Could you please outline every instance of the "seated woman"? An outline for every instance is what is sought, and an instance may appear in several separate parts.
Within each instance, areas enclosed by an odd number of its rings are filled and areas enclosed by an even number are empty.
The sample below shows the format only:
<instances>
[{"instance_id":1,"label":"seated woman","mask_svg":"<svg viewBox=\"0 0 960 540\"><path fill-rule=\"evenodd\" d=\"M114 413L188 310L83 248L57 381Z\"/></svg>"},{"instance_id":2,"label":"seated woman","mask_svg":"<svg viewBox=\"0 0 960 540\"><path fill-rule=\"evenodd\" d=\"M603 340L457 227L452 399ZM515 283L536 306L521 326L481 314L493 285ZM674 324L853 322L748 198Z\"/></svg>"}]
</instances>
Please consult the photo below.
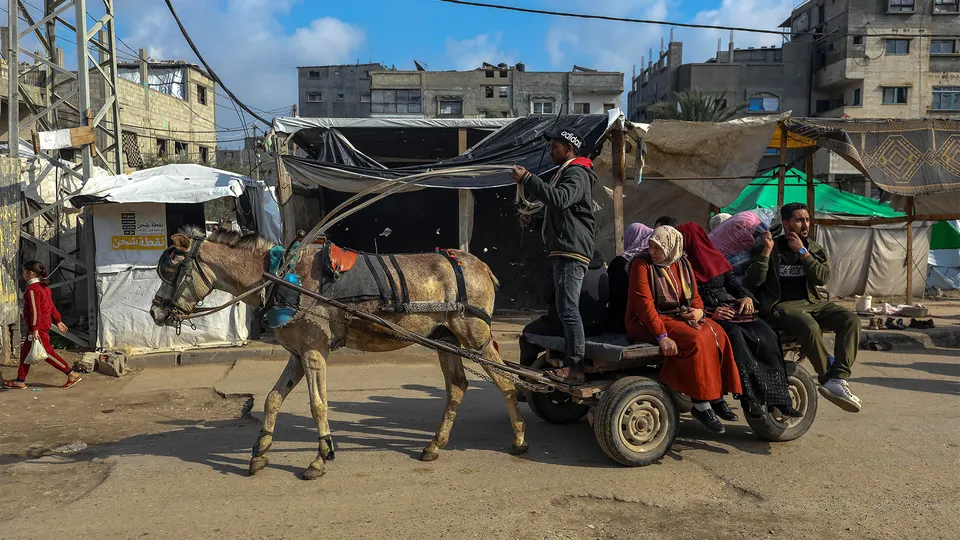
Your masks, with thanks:
<instances>
[{"instance_id":1,"label":"seated woman","mask_svg":"<svg viewBox=\"0 0 960 540\"><path fill-rule=\"evenodd\" d=\"M722 433L726 430L717 416L718 412L725 417L735 416L721 397L727 393L741 394L742 390L730 343L722 328L716 323L706 318L690 264L683 254L683 238L679 231L669 226L657 227L650 239L648 251L639 254L630 264L630 282L625 323L628 336L633 342L659 343L666 359L659 377L664 384L690 397L694 403L693 416L711 431Z\"/></svg>"},{"instance_id":2,"label":"seated woman","mask_svg":"<svg viewBox=\"0 0 960 540\"><path fill-rule=\"evenodd\" d=\"M746 415L752 418L764 418L762 405L777 409L786 416L798 417L803 415L793 408L789 394L784 361L778 335L768 324L755 316L755 300L745 287L734 279L732 268L728 262L712 243L704 229L696 223L686 223L677 227L683 237L685 252L690 262L702 301L706 309L724 330L730 339L741 382L742 390L739 398Z\"/></svg>"},{"instance_id":3,"label":"seated woman","mask_svg":"<svg viewBox=\"0 0 960 540\"><path fill-rule=\"evenodd\" d=\"M610 332L620 334L627 333L624 324L629 284L629 262L640 253L648 249L648 241L653 232L652 228L640 223L633 223L624 230L624 241L625 251L612 259L607 269L607 273L609 285L609 301L607 306L606 329Z\"/></svg>"}]
</instances>

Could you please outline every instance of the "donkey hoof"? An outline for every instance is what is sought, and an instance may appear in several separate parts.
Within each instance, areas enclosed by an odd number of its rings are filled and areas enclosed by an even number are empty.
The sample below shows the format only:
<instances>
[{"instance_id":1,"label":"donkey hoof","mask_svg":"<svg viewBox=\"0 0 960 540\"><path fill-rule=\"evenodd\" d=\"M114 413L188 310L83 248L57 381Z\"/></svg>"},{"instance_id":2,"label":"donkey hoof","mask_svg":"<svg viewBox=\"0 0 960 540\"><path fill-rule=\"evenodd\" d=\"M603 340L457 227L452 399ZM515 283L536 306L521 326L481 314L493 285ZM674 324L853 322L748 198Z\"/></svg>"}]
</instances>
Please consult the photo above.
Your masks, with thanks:
<instances>
[{"instance_id":1,"label":"donkey hoof","mask_svg":"<svg viewBox=\"0 0 960 540\"><path fill-rule=\"evenodd\" d=\"M528 444L525 443L519 446L515 445L511 445L509 452L510 455L517 456L525 454L529 448Z\"/></svg>"},{"instance_id":2,"label":"donkey hoof","mask_svg":"<svg viewBox=\"0 0 960 540\"><path fill-rule=\"evenodd\" d=\"M437 460L439 456L439 453L434 451L423 450L420 456L420 461L431 462Z\"/></svg>"},{"instance_id":3,"label":"donkey hoof","mask_svg":"<svg viewBox=\"0 0 960 540\"><path fill-rule=\"evenodd\" d=\"M248 472L249 476L252 476L267 466L269 462L266 457L253 457L250 461Z\"/></svg>"},{"instance_id":4,"label":"donkey hoof","mask_svg":"<svg viewBox=\"0 0 960 540\"><path fill-rule=\"evenodd\" d=\"M303 480L315 480L320 478L325 474L325 470L316 468L311 466L309 467L303 472L302 477Z\"/></svg>"}]
</instances>

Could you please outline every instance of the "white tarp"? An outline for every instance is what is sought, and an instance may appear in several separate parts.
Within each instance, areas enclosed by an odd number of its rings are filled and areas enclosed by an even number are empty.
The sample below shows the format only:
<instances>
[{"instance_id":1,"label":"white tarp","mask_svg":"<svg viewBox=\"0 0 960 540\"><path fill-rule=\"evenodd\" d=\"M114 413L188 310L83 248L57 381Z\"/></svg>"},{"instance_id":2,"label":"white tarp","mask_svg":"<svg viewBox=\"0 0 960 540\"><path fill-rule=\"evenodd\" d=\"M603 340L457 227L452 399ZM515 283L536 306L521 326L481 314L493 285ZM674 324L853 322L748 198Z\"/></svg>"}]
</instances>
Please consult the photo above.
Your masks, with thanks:
<instances>
[{"instance_id":1,"label":"white tarp","mask_svg":"<svg viewBox=\"0 0 960 540\"><path fill-rule=\"evenodd\" d=\"M907 270L905 263L907 257L905 224L894 224L869 227L817 226L817 240L826 249L831 269L831 277L826 289L834 296L848 296L868 294L874 296L902 296L906 291ZM926 281L931 224L926 222L914 223L913 291L918 297L923 294Z\"/></svg>"},{"instance_id":2,"label":"white tarp","mask_svg":"<svg viewBox=\"0 0 960 540\"><path fill-rule=\"evenodd\" d=\"M176 97L180 99L185 99L184 85L185 73L185 68L181 67L164 68L158 67L150 67L148 71L148 87L150 90L162 93ZM142 84L139 68L120 68L117 75L122 78L138 84Z\"/></svg>"},{"instance_id":3,"label":"white tarp","mask_svg":"<svg viewBox=\"0 0 960 540\"><path fill-rule=\"evenodd\" d=\"M928 262L929 266L929 271L926 282L928 287L936 287L942 290L951 290L960 289L960 250L954 249L940 249L938 250L930 250Z\"/></svg>"},{"instance_id":4,"label":"white tarp","mask_svg":"<svg viewBox=\"0 0 960 540\"><path fill-rule=\"evenodd\" d=\"M278 133L291 134L303 129L320 128L334 129L353 128L392 128L396 129L411 128L453 128L498 129L507 125L516 120L515 118L487 119L483 118L469 119L432 119L410 118L319 118L297 117L279 117L273 119L273 130Z\"/></svg>"},{"instance_id":5,"label":"white tarp","mask_svg":"<svg viewBox=\"0 0 960 540\"><path fill-rule=\"evenodd\" d=\"M239 197L246 187L258 185L255 181L239 174L194 164L172 164L154 168L141 170L128 174L91 179L85 183L79 194L81 196L95 197L106 202L126 203L147 202L174 203L200 203L223 197Z\"/></svg>"},{"instance_id":6,"label":"white tarp","mask_svg":"<svg viewBox=\"0 0 960 540\"><path fill-rule=\"evenodd\" d=\"M152 299L161 285L156 269L160 255L167 245L165 205L158 203L96 205L92 207L96 247L97 282L100 317L98 329L98 346L105 348L123 348L132 353L147 351L182 350L190 347L236 345L244 344L248 336L248 308L242 304L196 320L197 330L187 329L178 337L172 327L156 327L149 313ZM206 300L208 306L229 302L232 296L215 290Z\"/></svg>"}]
</instances>

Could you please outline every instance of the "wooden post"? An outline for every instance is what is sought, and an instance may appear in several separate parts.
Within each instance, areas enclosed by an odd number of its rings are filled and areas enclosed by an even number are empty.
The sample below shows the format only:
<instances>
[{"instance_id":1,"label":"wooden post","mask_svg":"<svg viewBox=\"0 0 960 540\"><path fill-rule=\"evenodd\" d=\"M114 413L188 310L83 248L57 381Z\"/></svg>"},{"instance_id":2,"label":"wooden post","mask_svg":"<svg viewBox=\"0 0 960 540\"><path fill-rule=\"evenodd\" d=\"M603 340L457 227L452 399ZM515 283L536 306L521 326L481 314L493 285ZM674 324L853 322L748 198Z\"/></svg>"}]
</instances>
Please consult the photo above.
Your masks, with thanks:
<instances>
[{"instance_id":1,"label":"wooden post","mask_svg":"<svg viewBox=\"0 0 960 540\"><path fill-rule=\"evenodd\" d=\"M276 157L277 179L277 196L280 209L282 229L282 244L287 247L292 243L296 235L296 223L295 210L293 204L293 190L292 179L287 175L281 156L286 153L286 139L281 140L278 136Z\"/></svg>"},{"instance_id":2,"label":"wooden post","mask_svg":"<svg viewBox=\"0 0 960 540\"><path fill-rule=\"evenodd\" d=\"M906 287L905 304L912 304L913 272L914 263L913 248L913 231L914 209L914 197L911 196L907 198L906 212L907 216L906 261L907 274L906 279Z\"/></svg>"},{"instance_id":3,"label":"wooden post","mask_svg":"<svg viewBox=\"0 0 960 540\"><path fill-rule=\"evenodd\" d=\"M780 126L780 135L781 139L780 144L780 165L778 173L778 194L777 203L778 207L784 206L785 193L786 154L788 131L785 125L781 123Z\"/></svg>"},{"instance_id":4,"label":"wooden post","mask_svg":"<svg viewBox=\"0 0 960 540\"><path fill-rule=\"evenodd\" d=\"M809 149L806 156L805 163L806 187L806 202L810 218L810 236L816 239L815 222L815 214L816 210L815 201L815 191L813 166L815 149Z\"/></svg>"},{"instance_id":5,"label":"wooden post","mask_svg":"<svg viewBox=\"0 0 960 540\"><path fill-rule=\"evenodd\" d=\"M465 252L469 252L469 245L472 234L472 230L474 222L474 211L475 201L471 190L467 189L458 189L458 202L459 214L458 227L459 249ZM467 132L465 128L458 129L458 151L460 155L467 151Z\"/></svg>"},{"instance_id":6,"label":"wooden post","mask_svg":"<svg viewBox=\"0 0 960 540\"><path fill-rule=\"evenodd\" d=\"M613 202L614 224L614 253L619 254L624 252L624 221L623 198L623 189L626 176L625 143L624 132L617 127L612 135L613 171Z\"/></svg>"},{"instance_id":7,"label":"wooden post","mask_svg":"<svg viewBox=\"0 0 960 540\"><path fill-rule=\"evenodd\" d=\"M83 230L85 249L84 259L86 267L87 284L87 305L88 327L89 347L96 347L98 343L99 307L96 272L95 241L95 234L93 220L93 213L89 205L83 208Z\"/></svg>"}]
</instances>

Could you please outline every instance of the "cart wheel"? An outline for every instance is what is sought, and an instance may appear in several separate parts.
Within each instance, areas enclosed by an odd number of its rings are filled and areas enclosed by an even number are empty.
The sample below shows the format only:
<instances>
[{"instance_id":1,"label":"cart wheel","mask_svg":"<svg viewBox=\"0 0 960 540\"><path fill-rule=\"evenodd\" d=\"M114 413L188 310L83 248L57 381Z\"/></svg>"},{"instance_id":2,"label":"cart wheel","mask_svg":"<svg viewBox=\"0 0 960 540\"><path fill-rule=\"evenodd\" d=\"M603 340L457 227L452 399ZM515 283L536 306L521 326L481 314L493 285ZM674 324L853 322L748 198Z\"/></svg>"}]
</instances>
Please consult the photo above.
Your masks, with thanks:
<instances>
[{"instance_id":1,"label":"cart wheel","mask_svg":"<svg viewBox=\"0 0 960 540\"><path fill-rule=\"evenodd\" d=\"M524 389L522 394L529 406L536 416L548 423L561 424L573 423L579 421L588 413L589 407L575 402L570 395L559 391L548 393L535 392ZM547 366L545 356L541 354L531 367L535 369L543 369Z\"/></svg>"},{"instance_id":2,"label":"cart wheel","mask_svg":"<svg viewBox=\"0 0 960 540\"><path fill-rule=\"evenodd\" d=\"M619 379L603 392L595 411L594 429L596 438L602 450L615 462L629 466L644 466L658 461L672 446L678 433L679 415L676 405L662 385L656 381L645 377L632 376Z\"/></svg>"},{"instance_id":3,"label":"cart wheel","mask_svg":"<svg viewBox=\"0 0 960 540\"><path fill-rule=\"evenodd\" d=\"M794 440L804 435L814 422L818 406L818 399L817 390L812 376L801 366L788 360L785 364L788 381L788 391L790 395L793 407L805 415L800 418L795 418L776 416L768 413L763 419L747 419L749 425L761 439L776 442L782 442Z\"/></svg>"},{"instance_id":4,"label":"cart wheel","mask_svg":"<svg viewBox=\"0 0 960 540\"><path fill-rule=\"evenodd\" d=\"M693 408L693 403L690 397L671 388L667 387L667 392L676 405L679 413L690 413Z\"/></svg>"}]
</instances>

